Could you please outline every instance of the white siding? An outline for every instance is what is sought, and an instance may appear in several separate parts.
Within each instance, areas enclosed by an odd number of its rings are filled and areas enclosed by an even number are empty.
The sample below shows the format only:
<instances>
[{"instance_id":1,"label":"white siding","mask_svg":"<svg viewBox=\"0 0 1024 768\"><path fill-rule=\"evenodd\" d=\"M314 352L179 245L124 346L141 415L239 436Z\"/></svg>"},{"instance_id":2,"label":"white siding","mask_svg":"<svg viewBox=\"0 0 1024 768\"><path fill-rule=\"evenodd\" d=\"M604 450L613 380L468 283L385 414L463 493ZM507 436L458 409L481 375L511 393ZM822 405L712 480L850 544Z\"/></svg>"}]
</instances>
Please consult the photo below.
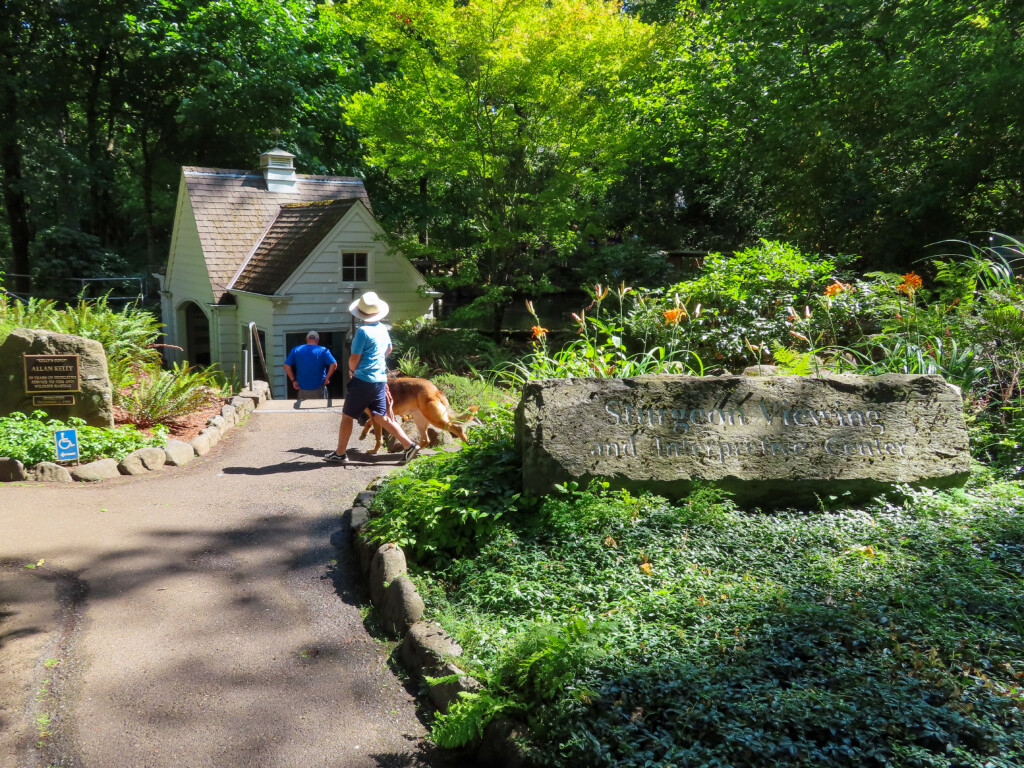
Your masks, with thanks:
<instances>
[{"instance_id":1,"label":"white siding","mask_svg":"<svg viewBox=\"0 0 1024 768\"><path fill-rule=\"evenodd\" d=\"M275 309L271 298L250 294L235 294L238 309L234 325L236 329L233 352L240 372L242 372L242 344L248 345L248 323L255 322L258 329L266 334L266 344L264 353L274 395L277 398L285 397L284 376L281 366L286 355L280 352L276 343L275 322Z\"/></svg>"},{"instance_id":2,"label":"white siding","mask_svg":"<svg viewBox=\"0 0 1024 768\"><path fill-rule=\"evenodd\" d=\"M170 295L166 297L166 306L171 309L163 318L167 343L185 347L185 329L180 326L180 308L189 301L199 304L209 316L213 293L193 211L182 175L179 187L176 211L164 288ZM173 349L167 349L167 358L174 360L183 360L183 353ZM213 336L211 342L216 343Z\"/></svg>"},{"instance_id":3,"label":"white siding","mask_svg":"<svg viewBox=\"0 0 1024 768\"><path fill-rule=\"evenodd\" d=\"M324 327L350 327L348 305L366 291L374 291L391 306L388 322L394 323L422 316L430 310L431 300L417 293L418 286L425 285L423 277L400 252L388 252L382 230L364 205L355 205L283 286L281 292L294 297L287 310L287 323L296 325L287 331ZM369 280L365 283L340 282L341 256L342 252L365 252L369 254Z\"/></svg>"}]
</instances>

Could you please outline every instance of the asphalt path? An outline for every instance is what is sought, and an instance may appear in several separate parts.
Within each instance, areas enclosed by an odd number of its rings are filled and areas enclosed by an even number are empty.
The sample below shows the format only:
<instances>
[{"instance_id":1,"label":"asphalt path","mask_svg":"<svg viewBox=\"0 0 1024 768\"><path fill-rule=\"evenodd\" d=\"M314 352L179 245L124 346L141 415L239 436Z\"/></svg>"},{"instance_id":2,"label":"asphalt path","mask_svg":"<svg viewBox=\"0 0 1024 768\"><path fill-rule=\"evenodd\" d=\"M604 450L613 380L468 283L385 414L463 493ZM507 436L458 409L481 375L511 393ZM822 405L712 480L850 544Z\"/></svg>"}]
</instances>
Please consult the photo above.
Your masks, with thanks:
<instances>
[{"instance_id":1,"label":"asphalt path","mask_svg":"<svg viewBox=\"0 0 1024 768\"><path fill-rule=\"evenodd\" d=\"M0 768L358 768L439 766L443 760L431 751L412 694L388 664L391 647L368 631L360 607L363 592L352 566L345 511L374 478L396 466L398 454L346 468L324 463L320 457L335 444L338 415L330 412L275 412L269 409L230 431L208 455L183 467L95 484L6 484L0 488L0 678L6 697L0 696Z\"/></svg>"}]
</instances>

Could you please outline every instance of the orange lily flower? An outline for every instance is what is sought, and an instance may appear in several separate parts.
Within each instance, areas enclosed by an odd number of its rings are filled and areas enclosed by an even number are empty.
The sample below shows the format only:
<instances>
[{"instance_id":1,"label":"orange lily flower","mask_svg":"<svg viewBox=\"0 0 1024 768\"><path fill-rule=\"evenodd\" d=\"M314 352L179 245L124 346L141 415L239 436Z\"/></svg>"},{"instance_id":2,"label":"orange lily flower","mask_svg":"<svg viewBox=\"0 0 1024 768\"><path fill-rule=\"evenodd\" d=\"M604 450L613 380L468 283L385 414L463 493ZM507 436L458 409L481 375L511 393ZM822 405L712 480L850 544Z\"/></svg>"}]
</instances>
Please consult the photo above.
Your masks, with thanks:
<instances>
[{"instance_id":1,"label":"orange lily flower","mask_svg":"<svg viewBox=\"0 0 1024 768\"><path fill-rule=\"evenodd\" d=\"M914 292L922 287L923 283L922 278L913 271L902 276L904 281L896 288L910 297Z\"/></svg>"}]
</instances>

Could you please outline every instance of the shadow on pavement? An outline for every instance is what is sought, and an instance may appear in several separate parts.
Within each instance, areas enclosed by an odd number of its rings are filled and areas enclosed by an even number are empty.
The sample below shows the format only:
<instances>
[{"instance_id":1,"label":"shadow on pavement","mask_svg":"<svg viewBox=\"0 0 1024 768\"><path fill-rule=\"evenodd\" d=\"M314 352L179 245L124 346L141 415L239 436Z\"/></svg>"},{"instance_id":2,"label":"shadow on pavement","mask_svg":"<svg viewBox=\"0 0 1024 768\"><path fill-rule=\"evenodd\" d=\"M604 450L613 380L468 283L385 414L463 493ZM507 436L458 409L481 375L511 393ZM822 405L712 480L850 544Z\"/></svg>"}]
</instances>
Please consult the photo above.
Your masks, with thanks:
<instances>
[{"instance_id":1,"label":"shadow on pavement","mask_svg":"<svg viewBox=\"0 0 1024 768\"><path fill-rule=\"evenodd\" d=\"M282 462L256 467L248 467L226 466L222 471L226 474L261 476L284 473L313 471L328 468L336 470L340 468L365 467L383 464L397 465L401 458L401 453L373 455L350 448L348 452L349 463L342 465L323 461L326 450L303 447L289 450L297 457Z\"/></svg>"},{"instance_id":2,"label":"shadow on pavement","mask_svg":"<svg viewBox=\"0 0 1024 768\"><path fill-rule=\"evenodd\" d=\"M140 614L123 616L119 632L127 648L147 649L137 654L132 650L101 673L87 695L105 703L105 726L117 721L116 732L105 734L110 765L125 765L141 756L137 742L145 745L154 767L170 765L169 746L200 764L227 766L292 766L312 743L321 754L333 754L332 768L371 765L422 768L451 765L422 735L394 722L394 713L403 705L381 653L384 647L364 634L359 612L342 606L359 606L361 585L351 559L348 518L334 513L311 518L280 502L252 501L252 517L239 526L204 531L167 527L142 532L131 547L102 553L82 570L93 575L87 601L93 608L135 592L144 594ZM72 741L48 757L76 759L82 746ZM286 595L271 585L283 582L290 585Z\"/></svg>"}]
</instances>

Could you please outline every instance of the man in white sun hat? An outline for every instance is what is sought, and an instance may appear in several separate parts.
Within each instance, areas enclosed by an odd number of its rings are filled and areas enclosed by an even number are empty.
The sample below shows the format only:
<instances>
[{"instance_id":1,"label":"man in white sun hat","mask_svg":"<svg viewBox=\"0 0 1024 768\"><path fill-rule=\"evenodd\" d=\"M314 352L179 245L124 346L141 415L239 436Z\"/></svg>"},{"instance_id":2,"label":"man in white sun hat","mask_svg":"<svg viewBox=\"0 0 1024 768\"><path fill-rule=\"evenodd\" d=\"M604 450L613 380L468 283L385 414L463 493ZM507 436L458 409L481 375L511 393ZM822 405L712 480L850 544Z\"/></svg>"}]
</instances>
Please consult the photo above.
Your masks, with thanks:
<instances>
[{"instance_id":1,"label":"man in white sun hat","mask_svg":"<svg viewBox=\"0 0 1024 768\"><path fill-rule=\"evenodd\" d=\"M387 414L387 376L386 359L393 350L388 329L379 322L389 313L389 305L373 292L366 292L349 306L349 311L363 323L354 336L348 363L351 376L346 393L339 433L337 449L324 457L327 462L344 464L348 461L346 452L353 428L353 423L368 407L374 421L396 437L405 450L400 463L405 464L417 455L419 448L406 434L399 423Z\"/></svg>"}]
</instances>

